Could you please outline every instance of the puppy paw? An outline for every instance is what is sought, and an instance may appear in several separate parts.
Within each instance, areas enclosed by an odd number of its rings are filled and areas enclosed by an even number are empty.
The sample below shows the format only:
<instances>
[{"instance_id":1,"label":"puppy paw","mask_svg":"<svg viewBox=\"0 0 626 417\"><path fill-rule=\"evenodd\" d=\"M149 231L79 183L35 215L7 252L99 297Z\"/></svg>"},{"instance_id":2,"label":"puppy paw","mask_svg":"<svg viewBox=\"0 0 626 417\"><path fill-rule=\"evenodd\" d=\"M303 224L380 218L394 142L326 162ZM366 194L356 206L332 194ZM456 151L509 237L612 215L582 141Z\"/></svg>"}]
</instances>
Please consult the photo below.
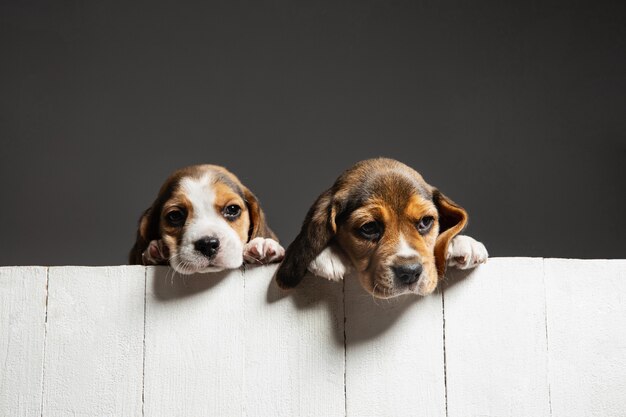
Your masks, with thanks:
<instances>
[{"instance_id":1,"label":"puppy paw","mask_svg":"<svg viewBox=\"0 0 626 417\"><path fill-rule=\"evenodd\" d=\"M164 244L162 240L152 240L149 244L145 251L142 254L143 265L157 265L167 263L169 256L169 251L168 247Z\"/></svg>"},{"instance_id":2,"label":"puppy paw","mask_svg":"<svg viewBox=\"0 0 626 417\"><path fill-rule=\"evenodd\" d=\"M244 246L243 255L245 263L256 264L266 264L279 262L284 258L285 250L277 241L267 238L258 237L253 239Z\"/></svg>"},{"instance_id":3,"label":"puppy paw","mask_svg":"<svg viewBox=\"0 0 626 417\"><path fill-rule=\"evenodd\" d=\"M350 261L347 258L341 251L333 246L328 246L308 265L308 270L317 276L329 279L329 280L338 281L344 278L344 277L352 268Z\"/></svg>"},{"instance_id":4,"label":"puppy paw","mask_svg":"<svg viewBox=\"0 0 626 417\"><path fill-rule=\"evenodd\" d=\"M447 255L448 265L460 269L470 269L486 262L488 258L488 252L483 244L468 236L462 235L458 235L452 239L449 245Z\"/></svg>"}]
</instances>

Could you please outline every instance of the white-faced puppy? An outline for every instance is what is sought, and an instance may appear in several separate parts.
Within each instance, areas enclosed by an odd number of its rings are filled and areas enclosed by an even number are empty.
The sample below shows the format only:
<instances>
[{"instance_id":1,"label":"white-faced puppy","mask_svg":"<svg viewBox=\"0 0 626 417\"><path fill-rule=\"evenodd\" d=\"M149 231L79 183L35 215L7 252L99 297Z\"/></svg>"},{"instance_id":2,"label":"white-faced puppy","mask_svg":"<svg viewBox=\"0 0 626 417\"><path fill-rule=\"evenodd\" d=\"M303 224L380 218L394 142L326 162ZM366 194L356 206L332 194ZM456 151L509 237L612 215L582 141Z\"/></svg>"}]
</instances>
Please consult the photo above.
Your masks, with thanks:
<instances>
[{"instance_id":1,"label":"white-faced puppy","mask_svg":"<svg viewBox=\"0 0 626 417\"><path fill-rule=\"evenodd\" d=\"M425 295L431 293L449 265L464 269L486 262L488 255L484 245L470 237L458 235L466 225L468 216L465 210L454 203L435 188L426 183L416 171L395 160L380 158L359 162L340 176L331 188L320 195L307 214L300 233L286 251L285 257L275 276L280 287L289 288L296 286L308 270L319 276L334 280L342 279L346 273L355 270L363 287L375 297L388 298L407 293Z\"/></svg>"},{"instance_id":2,"label":"white-faced puppy","mask_svg":"<svg viewBox=\"0 0 626 417\"><path fill-rule=\"evenodd\" d=\"M250 190L241 183L236 176L224 168L216 165L197 165L181 169L173 173L165 182L152 206L145 211L140 220L136 240L129 257L130 264L156 265L170 264L174 270L182 274L202 273L238 268L245 262L262 264L281 261L285 251L279 244L275 235L268 226L258 200Z\"/></svg>"}]
</instances>

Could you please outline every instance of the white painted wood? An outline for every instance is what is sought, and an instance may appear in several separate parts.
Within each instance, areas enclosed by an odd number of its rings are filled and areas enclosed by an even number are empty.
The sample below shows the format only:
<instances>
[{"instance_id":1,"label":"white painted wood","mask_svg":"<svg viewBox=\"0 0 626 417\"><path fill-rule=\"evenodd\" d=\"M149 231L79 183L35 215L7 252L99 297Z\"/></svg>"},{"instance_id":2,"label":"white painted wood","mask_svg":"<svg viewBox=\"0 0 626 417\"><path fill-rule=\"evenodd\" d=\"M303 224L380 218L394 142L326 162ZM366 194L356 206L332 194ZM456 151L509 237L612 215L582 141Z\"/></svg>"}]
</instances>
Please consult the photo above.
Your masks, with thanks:
<instances>
[{"instance_id":1,"label":"white painted wood","mask_svg":"<svg viewBox=\"0 0 626 417\"><path fill-rule=\"evenodd\" d=\"M245 365L245 410L247 416L306 416L343 417L345 412L344 389L343 297L341 284L308 275L297 288L287 292L278 288L272 278L277 266L250 268L245 275L245 334L246 338Z\"/></svg>"},{"instance_id":2,"label":"white painted wood","mask_svg":"<svg viewBox=\"0 0 626 417\"><path fill-rule=\"evenodd\" d=\"M43 404L42 415L46 417L63 416L141 416L142 399L143 326L144 304L145 268L137 266L116 267L50 267L49 272L49 287L46 346L44 363Z\"/></svg>"},{"instance_id":3,"label":"white painted wood","mask_svg":"<svg viewBox=\"0 0 626 417\"><path fill-rule=\"evenodd\" d=\"M42 378L45 325L46 291L47 267L1 267L0 272L0 415L16 417L39 416L41 411Z\"/></svg>"},{"instance_id":4,"label":"white painted wood","mask_svg":"<svg viewBox=\"0 0 626 417\"><path fill-rule=\"evenodd\" d=\"M626 415L626 260L579 260L545 259L548 329L550 381L553 417L622 417Z\"/></svg>"},{"instance_id":5,"label":"white painted wood","mask_svg":"<svg viewBox=\"0 0 626 417\"><path fill-rule=\"evenodd\" d=\"M389 300L375 300L363 290L354 276L348 276L345 283L346 335L346 379L347 415L356 417L379 416L445 416L445 396L443 342L442 299L439 293L424 297L409 295Z\"/></svg>"},{"instance_id":6,"label":"white painted wood","mask_svg":"<svg viewBox=\"0 0 626 417\"><path fill-rule=\"evenodd\" d=\"M239 271L189 276L172 275L172 270L165 267L148 267L147 271L146 302L145 381L145 415L153 417L224 416L242 416L244 404L243 386L244 340L244 280Z\"/></svg>"},{"instance_id":7,"label":"white painted wood","mask_svg":"<svg viewBox=\"0 0 626 417\"><path fill-rule=\"evenodd\" d=\"M547 380L547 348L545 324L545 307L543 277L543 260L527 258L501 258L492 260L472 272L450 270L444 292L445 344L447 377L448 417L484 416L512 416L527 417L550 416L549 395Z\"/></svg>"},{"instance_id":8,"label":"white painted wood","mask_svg":"<svg viewBox=\"0 0 626 417\"><path fill-rule=\"evenodd\" d=\"M351 276L342 284L308 276L301 287L288 292L278 290L272 280L276 265L232 272L171 279L165 267L0 267L0 416L325 416L546 416L563 417L626 416L626 261L592 261L498 258L470 273L451 271L443 292L422 298L409 296L391 300L373 300ZM444 380L444 323L446 376ZM49 280L46 309L46 274Z\"/></svg>"}]
</instances>

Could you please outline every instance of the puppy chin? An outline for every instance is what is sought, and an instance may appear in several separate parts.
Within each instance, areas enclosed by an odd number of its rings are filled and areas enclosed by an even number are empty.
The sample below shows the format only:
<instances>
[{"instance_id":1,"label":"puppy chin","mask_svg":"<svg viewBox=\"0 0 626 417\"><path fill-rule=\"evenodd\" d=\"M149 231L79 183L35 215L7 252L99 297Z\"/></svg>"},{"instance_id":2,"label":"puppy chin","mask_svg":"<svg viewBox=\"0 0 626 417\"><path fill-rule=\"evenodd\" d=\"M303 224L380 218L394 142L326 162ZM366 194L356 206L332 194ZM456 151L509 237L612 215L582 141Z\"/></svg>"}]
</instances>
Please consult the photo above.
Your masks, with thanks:
<instances>
[{"instance_id":1,"label":"puppy chin","mask_svg":"<svg viewBox=\"0 0 626 417\"><path fill-rule=\"evenodd\" d=\"M219 272L224 270L231 269L235 269L239 268L242 264L242 262L237 265L233 264L226 265L222 265L210 262L200 262L199 264L191 263L184 263L171 263L171 267L177 272L184 275L199 274Z\"/></svg>"},{"instance_id":2,"label":"puppy chin","mask_svg":"<svg viewBox=\"0 0 626 417\"><path fill-rule=\"evenodd\" d=\"M374 297L380 299L388 299L400 295L393 284L393 280L391 280L384 274L379 274L373 275L362 272L359 275L359 279L362 286L366 291Z\"/></svg>"},{"instance_id":3,"label":"puppy chin","mask_svg":"<svg viewBox=\"0 0 626 417\"><path fill-rule=\"evenodd\" d=\"M212 259L200 255L179 253L170 259L170 265L175 271L181 274L186 275L218 272L229 269L236 269L242 266L243 262L243 256L241 252L229 253L221 254Z\"/></svg>"},{"instance_id":4,"label":"puppy chin","mask_svg":"<svg viewBox=\"0 0 626 417\"><path fill-rule=\"evenodd\" d=\"M424 296L431 294L437 286L438 280L436 273L434 274L423 274L417 282L416 288L412 292L416 293L417 295Z\"/></svg>"},{"instance_id":5,"label":"puppy chin","mask_svg":"<svg viewBox=\"0 0 626 417\"><path fill-rule=\"evenodd\" d=\"M436 274L423 273L417 281L408 285L399 284L393 279L391 271L387 273L382 273L373 278L366 275L361 275L361 282L366 291L376 298L383 299L388 299L407 294L413 294L423 296L431 294L436 288L438 280Z\"/></svg>"},{"instance_id":6,"label":"puppy chin","mask_svg":"<svg viewBox=\"0 0 626 417\"><path fill-rule=\"evenodd\" d=\"M243 264L243 255L242 251L240 251L235 253L219 255L211 261L210 266L206 269L201 272L215 272L227 269L236 269L240 268Z\"/></svg>"}]
</instances>

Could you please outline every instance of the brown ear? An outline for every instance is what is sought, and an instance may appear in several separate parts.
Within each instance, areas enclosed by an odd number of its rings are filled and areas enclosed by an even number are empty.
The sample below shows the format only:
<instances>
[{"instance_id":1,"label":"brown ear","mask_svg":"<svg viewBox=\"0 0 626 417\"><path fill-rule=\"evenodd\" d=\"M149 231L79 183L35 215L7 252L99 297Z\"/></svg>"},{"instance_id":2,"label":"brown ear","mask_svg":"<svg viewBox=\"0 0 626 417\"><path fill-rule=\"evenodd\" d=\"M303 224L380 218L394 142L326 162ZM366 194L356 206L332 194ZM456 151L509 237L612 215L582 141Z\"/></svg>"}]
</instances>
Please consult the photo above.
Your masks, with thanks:
<instances>
[{"instance_id":1,"label":"brown ear","mask_svg":"<svg viewBox=\"0 0 626 417\"><path fill-rule=\"evenodd\" d=\"M256 196L247 188L244 185L243 190L245 203L249 212L250 224L248 235L248 241L249 241L257 237L271 238L275 240L278 240L276 236L266 222L265 215Z\"/></svg>"},{"instance_id":2,"label":"brown ear","mask_svg":"<svg viewBox=\"0 0 626 417\"><path fill-rule=\"evenodd\" d=\"M155 240L159 238L159 223L158 214L154 214L153 206L145 210L139 221L135 243L130 252L129 257L129 264L143 264L142 254L148 246L150 241Z\"/></svg>"},{"instance_id":3,"label":"brown ear","mask_svg":"<svg viewBox=\"0 0 626 417\"><path fill-rule=\"evenodd\" d=\"M468 220L468 216L466 211L444 195L435 189L433 193L433 200L437 208L439 216L439 234L436 240L434 253L438 275L441 279L444 276L447 264L446 256L450 241L463 230L466 225Z\"/></svg>"},{"instance_id":4,"label":"brown ear","mask_svg":"<svg viewBox=\"0 0 626 417\"><path fill-rule=\"evenodd\" d=\"M306 216L299 234L286 250L284 259L276 273L276 279L279 286L285 289L294 287L298 285L306 273L309 265L328 245L336 233L336 227L335 218L337 210L330 189L319 196L308 212Z\"/></svg>"}]
</instances>

